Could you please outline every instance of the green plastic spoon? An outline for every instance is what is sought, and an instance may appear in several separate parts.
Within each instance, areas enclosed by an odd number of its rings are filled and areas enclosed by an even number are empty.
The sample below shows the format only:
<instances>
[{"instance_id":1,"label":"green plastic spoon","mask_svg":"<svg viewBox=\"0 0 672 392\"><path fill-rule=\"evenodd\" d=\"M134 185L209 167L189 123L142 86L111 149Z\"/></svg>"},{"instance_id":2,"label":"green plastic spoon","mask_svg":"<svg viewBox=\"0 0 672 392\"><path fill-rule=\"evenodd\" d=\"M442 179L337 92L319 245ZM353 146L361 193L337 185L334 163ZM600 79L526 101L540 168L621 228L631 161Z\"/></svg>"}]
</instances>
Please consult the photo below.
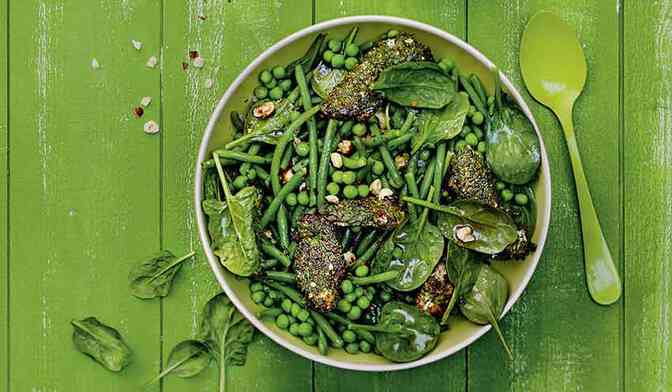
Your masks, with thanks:
<instances>
[{"instance_id":1,"label":"green plastic spoon","mask_svg":"<svg viewBox=\"0 0 672 392\"><path fill-rule=\"evenodd\" d=\"M590 294L597 304L607 305L616 302L621 294L621 282L601 229L592 201L576 142L572 116L574 102L581 93L585 83L587 71L586 61L575 31L555 14L542 11L533 16L528 23L522 37L520 52L520 63L523 78L528 89L535 99L552 110L562 125L571 160L578 197L582 227L587 285Z\"/></svg>"}]
</instances>

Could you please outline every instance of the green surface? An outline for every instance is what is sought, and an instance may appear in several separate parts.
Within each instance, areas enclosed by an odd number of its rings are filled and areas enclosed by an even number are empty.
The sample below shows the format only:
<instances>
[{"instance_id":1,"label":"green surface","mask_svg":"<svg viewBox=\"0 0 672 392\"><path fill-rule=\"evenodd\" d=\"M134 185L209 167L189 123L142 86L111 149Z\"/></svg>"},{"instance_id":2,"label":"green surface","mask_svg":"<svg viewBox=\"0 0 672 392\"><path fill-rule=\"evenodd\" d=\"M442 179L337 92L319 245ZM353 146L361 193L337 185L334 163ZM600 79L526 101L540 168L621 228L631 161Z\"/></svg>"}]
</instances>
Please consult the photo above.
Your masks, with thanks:
<instances>
[{"instance_id":1,"label":"green surface","mask_svg":"<svg viewBox=\"0 0 672 392\"><path fill-rule=\"evenodd\" d=\"M421 369L385 374L356 373L315 365L262 338L252 345L247 367L228 369L229 391L493 391L672 391L672 265L672 66L672 2L560 0L377 1L279 0L271 2L232 0L143 1L11 0L0 5L0 206L0 352L0 391L133 391L158 370L174 343L194 335L203 303L218 289L201 253L192 212L192 173L196 150L212 107L232 80L258 53L280 38L313 22L353 14L387 14L416 18L468 39L522 88L517 58L520 35L529 17L541 9L553 10L576 28L588 61L588 81L575 111L577 139L596 208L609 248L624 277L623 300L608 308L591 302L585 286L582 244L573 177L561 129L554 115L526 95L544 136L552 171L554 208L545 252L529 288L501 324L515 356L509 363L491 332L464 351ZM135 351L135 362L120 375L109 372L72 349L70 319L94 315L120 330ZM126 281L129 265L162 247L180 253L195 248L199 256L184 265L170 296L162 301L140 301L127 294ZM217 381L214 367L192 380L169 379L149 390L213 391ZM189 50L198 50L207 62L203 69L181 69ZM142 119L135 119L130 111L144 95L154 98ZM144 135L142 125L151 118L161 123L160 135ZM160 54L164 54L155 70L144 67L148 57ZM140 52L131 47L131 38L144 42ZM95 56L102 67L94 71L89 64ZM209 89L204 85L209 77L216 83Z\"/></svg>"}]
</instances>

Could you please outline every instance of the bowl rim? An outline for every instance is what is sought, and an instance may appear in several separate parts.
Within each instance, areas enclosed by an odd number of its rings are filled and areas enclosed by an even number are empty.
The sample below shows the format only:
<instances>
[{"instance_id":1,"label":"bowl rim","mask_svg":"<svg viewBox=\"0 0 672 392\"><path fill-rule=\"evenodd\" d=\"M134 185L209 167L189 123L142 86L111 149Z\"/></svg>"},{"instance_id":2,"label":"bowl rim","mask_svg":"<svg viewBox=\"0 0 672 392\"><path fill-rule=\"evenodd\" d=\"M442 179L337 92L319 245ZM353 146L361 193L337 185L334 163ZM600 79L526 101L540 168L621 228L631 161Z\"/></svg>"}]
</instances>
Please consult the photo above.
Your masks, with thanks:
<instances>
[{"instance_id":1,"label":"bowl rim","mask_svg":"<svg viewBox=\"0 0 672 392\"><path fill-rule=\"evenodd\" d=\"M491 329L490 325L482 326L468 338L441 352L433 352L415 361L405 363L371 364L352 363L333 359L327 356L316 355L289 341L270 329L241 303L233 289L227 284L222 267L210 247L205 216L201 208L202 190L202 171L201 164L205 159L209 142L218 120L223 113L227 103L242 82L248 78L258 65L280 50L295 41L313 33L347 24L360 23L371 23L392 24L424 31L434 35L460 48L489 69L495 69L495 65L482 53L461 39L443 30L428 24L405 18L377 15L360 15L333 19L309 26L289 35L277 42L254 59L229 86L211 114L200 144L195 169L194 194L194 206L196 214L199 238L208 262L219 284L240 312L259 330L281 346L307 359L338 368L361 371L392 371L412 368L425 365L445 358L467 347ZM504 317L521 296L535 271L544 247L550 222L551 202L551 179L547 155L543 139L536 122L529 108L516 88L503 73L499 72L500 79L532 124L539 138L542 156L541 163L541 171L545 181L541 184L545 191L544 209L541 220L547 223L541 228L536 250L532 255L530 268L524 275L518 288L511 292L500 318Z\"/></svg>"}]
</instances>

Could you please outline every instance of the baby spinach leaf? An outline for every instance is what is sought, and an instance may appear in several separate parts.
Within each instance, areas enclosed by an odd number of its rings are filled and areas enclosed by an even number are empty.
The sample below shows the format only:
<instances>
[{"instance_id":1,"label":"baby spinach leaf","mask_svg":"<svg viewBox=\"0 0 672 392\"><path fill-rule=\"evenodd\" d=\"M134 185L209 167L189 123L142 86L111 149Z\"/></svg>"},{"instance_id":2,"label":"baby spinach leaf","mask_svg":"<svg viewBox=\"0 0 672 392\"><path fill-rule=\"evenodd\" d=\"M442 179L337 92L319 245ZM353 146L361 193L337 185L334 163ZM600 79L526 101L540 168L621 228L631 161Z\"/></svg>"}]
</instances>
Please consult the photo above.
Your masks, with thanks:
<instances>
[{"instance_id":1,"label":"baby spinach leaf","mask_svg":"<svg viewBox=\"0 0 672 392\"><path fill-rule=\"evenodd\" d=\"M470 292L476 280L481 263L476 258L474 253L467 249L460 247L456 243L449 241L447 246L446 267L448 278L454 287L453 293L449 303L441 319L441 325L446 325L451 312L457 302L457 299Z\"/></svg>"},{"instance_id":2,"label":"baby spinach leaf","mask_svg":"<svg viewBox=\"0 0 672 392\"><path fill-rule=\"evenodd\" d=\"M343 79L345 77L346 71L329 67L322 62L315 70L313 73L311 81L311 85L316 94L323 99L326 99L328 95Z\"/></svg>"},{"instance_id":3,"label":"baby spinach leaf","mask_svg":"<svg viewBox=\"0 0 672 392\"><path fill-rule=\"evenodd\" d=\"M505 340L498 323L498 319L502 312L508 297L508 284L505 278L497 271L485 264L481 264L477 276L476 280L471 290L464 296L464 300L460 305L460 309L463 315L469 320L477 324L491 324L495 330L499 339L510 358L512 359L512 353Z\"/></svg>"},{"instance_id":4,"label":"baby spinach leaf","mask_svg":"<svg viewBox=\"0 0 672 392\"><path fill-rule=\"evenodd\" d=\"M400 291L410 291L414 290L423 284L431 274L438 263L443 252L444 243L441 233L437 227L427 221L429 209L425 209L421 217L413 222L407 222L398 228L383 245L375 261L373 269L377 273L388 271L401 271L396 279L386 282L391 287Z\"/></svg>"},{"instance_id":5,"label":"baby spinach leaf","mask_svg":"<svg viewBox=\"0 0 672 392\"><path fill-rule=\"evenodd\" d=\"M308 73L314 66L320 55L325 44L326 34L324 33L319 33L314 39L310 46L307 50L303 56L287 65L286 69L288 75L293 75L296 66L302 66L305 73Z\"/></svg>"},{"instance_id":6,"label":"baby spinach leaf","mask_svg":"<svg viewBox=\"0 0 672 392\"><path fill-rule=\"evenodd\" d=\"M236 309L225 293L220 293L208 301L204 308L199 336L206 344L212 354L218 362L220 371L220 392L224 392L226 385L226 366L243 366L246 360L247 347L254 337L255 329Z\"/></svg>"},{"instance_id":7,"label":"baby spinach leaf","mask_svg":"<svg viewBox=\"0 0 672 392\"><path fill-rule=\"evenodd\" d=\"M246 187L242 189L235 195L231 194L226 177L219 162L219 158L215 155L215 160L220 177L220 181L224 190L226 206L221 213L217 213L219 209L215 208L204 212L210 212L208 225L214 254L218 256L223 266L234 274L241 276L249 276L258 270L260 263L260 253L257 246L254 224L259 196L255 187Z\"/></svg>"},{"instance_id":8,"label":"baby spinach leaf","mask_svg":"<svg viewBox=\"0 0 672 392\"><path fill-rule=\"evenodd\" d=\"M371 89L382 93L386 99L401 105L420 108L440 109L447 105L454 97L456 93L455 85L450 76L443 72L436 63L423 61L425 62L406 62L386 68L373 85Z\"/></svg>"},{"instance_id":9,"label":"baby spinach leaf","mask_svg":"<svg viewBox=\"0 0 672 392\"><path fill-rule=\"evenodd\" d=\"M182 264L182 262L194 256L195 252L191 252L181 257L177 258L172 252L166 250L146 260L141 262L133 267L129 274L129 285L131 294L140 299L149 299L157 297L165 297L169 293L172 283Z\"/></svg>"},{"instance_id":10,"label":"baby spinach leaf","mask_svg":"<svg viewBox=\"0 0 672 392\"><path fill-rule=\"evenodd\" d=\"M253 115L254 108L266 102L259 102L251 107L250 111L246 117L245 130L245 134L242 139L262 142L270 144L276 144L283 132L282 131L291 123L291 113L296 110L296 105L287 99L283 99L275 102L275 109L273 115L267 118L258 118ZM239 141L234 141L229 147L239 144Z\"/></svg>"},{"instance_id":11,"label":"baby spinach leaf","mask_svg":"<svg viewBox=\"0 0 672 392\"><path fill-rule=\"evenodd\" d=\"M418 126L419 132L413 137L412 142L413 154L426 144L435 144L439 142L451 139L458 135L461 131L470 107L468 97L461 93L455 95L454 99L442 109L434 110L428 109L421 112L418 119Z\"/></svg>"},{"instance_id":12,"label":"baby spinach leaf","mask_svg":"<svg viewBox=\"0 0 672 392\"><path fill-rule=\"evenodd\" d=\"M154 383L169 374L182 378L189 378L199 374L209 365L211 358L207 345L197 340L186 340L177 344L170 352L166 369L148 384Z\"/></svg>"},{"instance_id":13,"label":"baby spinach leaf","mask_svg":"<svg viewBox=\"0 0 672 392\"><path fill-rule=\"evenodd\" d=\"M121 335L117 330L102 323L94 317L89 317L81 320L72 320L71 323L74 328L72 337L75 347L81 352L89 356L111 371L119 372L123 369L131 362L132 354L131 350L124 341Z\"/></svg>"},{"instance_id":14,"label":"baby spinach leaf","mask_svg":"<svg viewBox=\"0 0 672 392\"><path fill-rule=\"evenodd\" d=\"M376 333L376 349L386 358L395 362L407 362L414 361L434 349L438 341L440 333L440 327L434 318L428 314L420 311L414 306L398 302L389 302L383 306L379 324L374 329Z\"/></svg>"},{"instance_id":15,"label":"baby spinach leaf","mask_svg":"<svg viewBox=\"0 0 672 392\"><path fill-rule=\"evenodd\" d=\"M474 201L461 200L453 203L448 207L452 213L440 213L437 220L437 225L443 236L454 241L460 246L486 254L495 254L502 251L517 239L517 228L512 219L502 211Z\"/></svg>"}]
</instances>

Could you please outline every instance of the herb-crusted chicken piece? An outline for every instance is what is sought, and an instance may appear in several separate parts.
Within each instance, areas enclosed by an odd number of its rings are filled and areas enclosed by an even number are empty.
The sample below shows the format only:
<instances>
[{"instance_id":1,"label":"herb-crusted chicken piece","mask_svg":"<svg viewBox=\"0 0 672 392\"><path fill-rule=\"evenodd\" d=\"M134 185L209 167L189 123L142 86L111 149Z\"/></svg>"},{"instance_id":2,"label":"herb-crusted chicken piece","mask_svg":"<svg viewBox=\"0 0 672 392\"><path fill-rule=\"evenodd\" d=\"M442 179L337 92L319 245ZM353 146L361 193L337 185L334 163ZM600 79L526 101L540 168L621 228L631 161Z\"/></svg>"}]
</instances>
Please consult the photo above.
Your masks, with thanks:
<instances>
[{"instance_id":1,"label":"herb-crusted chicken piece","mask_svg":"<svg viewBox=\"0 0 672 392\"><path fill-rule=\"evenodd\" d=\"M335 225L344 227L351 226L357 226L372 227L386 230L396 228L404 219L405 214L400 204L396 201L390 198L380 198L373 195L363 199L345 200L340 201L336 204L330 204L324 207L320 212L324 218Z\"/></svg>"},{"instance_id":2,"label":"herb-crusted chicken piece","mask_svg":"<svg viewBox=\"0 0 672 392\"><path fill-rule=\"evenodd\" d=\"M449 282L447 271L444 263L439 263L433 272L421 287L416 296L416 304L419 309L428 313L433 316L440 317L445 312L453 294L454 289L453 285Z\"/></svg>"},{"instance_id":3,"label":"herb-crusted chicken piece","mask_svg":"<svg viewBox=\"0 0 672 392\"><path fill-rule=\"evenodd\" d=\"M446 187L450 194L458 200L474 200L495 208L499 207L500 203L496 187L496 178L483 157L469 147L466 147L460 151L451 159Z\"/></svg>"},{"instance_id":4,"label":"herb-crusted chicken piece","mask_svg":"<svg viewBox=\"0 0 672 392\"><path fill-rule=\"evenodd\" d=\"M339 295L339 288L346 272L345 260L342 255L342 248L336 232L336 227L318 214L305 214L299 221L296 236L298 242L294 258L294 269L296 274L298 286L311 307L322 312L327 312L334 309Z\"/></svg>"},{"instance_id":5,"label":"herb-crusted chicken piece","mask_svg":"<svg viewBox=\"0 0 672 392\"><path fill-rule=\"evenodd\" d=\"M329 94L322 107L322 112L328 117L340 119L356 119L360 121L364 121L371 117L382 104L383 100L379 94L371 90L371 86L385 68L394 65L410 61L424 61L433 59L431 51L426 45L416 40L411 34L401 33L396 37L379 40L363 57L361 61L352 71L348 72L344 78Z\"/></svg>"}]
</instances>

